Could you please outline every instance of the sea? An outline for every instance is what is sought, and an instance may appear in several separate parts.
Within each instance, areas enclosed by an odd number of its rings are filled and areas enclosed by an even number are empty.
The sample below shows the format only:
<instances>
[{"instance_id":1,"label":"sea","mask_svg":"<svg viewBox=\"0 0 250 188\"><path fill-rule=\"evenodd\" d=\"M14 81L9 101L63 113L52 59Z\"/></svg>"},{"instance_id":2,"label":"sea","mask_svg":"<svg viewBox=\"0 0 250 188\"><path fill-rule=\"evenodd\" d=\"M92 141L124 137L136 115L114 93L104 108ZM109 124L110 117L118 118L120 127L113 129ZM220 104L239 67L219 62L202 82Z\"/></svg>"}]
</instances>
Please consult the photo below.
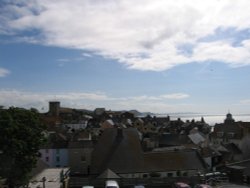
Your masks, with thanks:
<instances>
[{"instance_id":1,"label":"sea","mask_svg":"<svg viewBox=\"0 0 250 188\"><path fill-rule=\"evenodd\" d=\"M202 117L204 118L205 122L209 124L210 126L214 126L217 123L223 123L226 118L226 114L222 115L217 115L199 114L186 114L182 113L184 114L161 114L156 116L159 117L163 117L170 116L170 120L176 120L179 118L181 118L182 121L186 121L188 120L190 121L194 119L196 121L200 121ZM235 121L237 121L250 122L250 114L242 114L234 115L232 114Z\"/></svg>"}]
</instances>

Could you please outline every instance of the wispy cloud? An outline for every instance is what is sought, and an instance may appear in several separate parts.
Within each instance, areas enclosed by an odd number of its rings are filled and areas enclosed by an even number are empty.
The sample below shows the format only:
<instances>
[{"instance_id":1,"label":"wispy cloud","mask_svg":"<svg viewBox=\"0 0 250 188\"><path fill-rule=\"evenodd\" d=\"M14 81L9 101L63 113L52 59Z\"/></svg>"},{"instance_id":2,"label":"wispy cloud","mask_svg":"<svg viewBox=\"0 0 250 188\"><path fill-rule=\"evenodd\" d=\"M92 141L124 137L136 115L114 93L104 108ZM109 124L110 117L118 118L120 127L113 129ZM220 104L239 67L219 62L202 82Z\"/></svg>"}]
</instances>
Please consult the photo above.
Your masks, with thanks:
<instances>
[{"instance_id":1,"label":"wispy cloud","mask_svg":"<svg viewBox=\"0 0 250 188\"><path fill-rule=\"evenodd\" d=\"M191 97L187 94L183 93L174 93L172 94L163 95L160 97L167 99L183 99Z\"/></svg>"},{"instance_id":2,"label":"wispy cloud","mask_svg":"<svg viewBox=\"0 0 250 188\"><path fill-rule=\"evenodd\" d=\"M84 101L89 101L95 103L92 101L102 101L109 100L109 99L105 94L101 93L75 92L74 94L73 92L69 93L48 93L30 92L15 90L4 89L0 90L0 104L4 106L11 106L26 107L28 108L33 107L38 108L38 109L42 107L47 106L48 101L55 100L61 101L66 105L70 107L76 108L80 106L84 108Z\"/></svg>"},{"instance_id":3,"label":"wispy cloud","mask_svg":"<svg viewBox=\"0 0 250 188\"><path fill-rule=\"evenodd\" d=\"M93 56L89 53L82 53L82 56L87 57L91 57Z\"/></svg>"},{"instance_id":4,"label":"wispy cloud","mask_svg":"<svg viewBox=\"0 0 250 188\"><path fill-rule=\"evenodd\" d=\"M46 110L48 105L48 101L56 100L61 101L63 105L67 107L78 108L82 108L93 109L99 107L106 107L107 109L118 110L122 110L137 109L142 111L161 112L172 109L177 109L181 106L182 110L186 105L182 103L177 103L174 105L168 103L168 99L180 99L185 98L185 94L170 94L167 96L172 96L166 99L165 95L155 96L146 96L148 95L129 97L113 97L101 92L79 92L57 93L53 93L31 92L23 91L6 89L2 89L0 92L0 105L7 106L15 106L29 108L34 107L38 109L42 109L42 108Z\"/></svg>"},{"instance_id":5,"label":"wispy cloud","mask_svg":"<svg viewBox=\"0 0 250 188\"><path fill-rule=\"evenodd\" d=\"M62 62L69 62L71 60L69 59L64 58L62 59L57 59L57 61Z\"/></svg>"},{"instance_id":6,"label":"wispy cloud","mask_svg":"<svg viewBox=\"0 0 250 188\"><path fill-rule=\"evenodd\" d=\"M241 100L240 103L240 105L250 105L250 99L244 99L246 100Z\"/></svg>"},{"instance_id":7,"label":"wispy cloud","mask_svg":"<svg viewBox=\"0 0 250 188\"><path fill-rule=\"evenodd\" d=\"M10 71L6 69L2 68L0 68L0 77L4 77L8 75L9 73L10 75Z\"/></svg>"},{"instance_id":8,"label":"wispy cloud","mask_svg":"<svg viewBox=\"0 0 250 188\"><path fill-rule=\"evenodd\" d=\"M178 100L187 98L191 97L187 94L183 93L170 93L172 94L168 94L156 96L150 96L144 95L140 96L128 97L124 99L126 100L143 101L154 101L167 100L165 99L172 100Z\"/></svg>"},{"instance_id":9,"label":"wispy cloud","mask_svg":"<svg viewBox=\"0 0 250 188\"><path fill-rule=\"evenodd\" d=\"M92 55L87 53L83 53L82 56L73 58L62 58L55 60L59 63L57 64L62 67L63 66L69 63L80 62L84 61L86 58L92 57Z\"/></svg>"},{"instance_id":10,"label":"wispy cloud","mask_svg":"<svg viewBox=\"0 0 250 188\"><path fill-rule=\"evenodd\" d=\"M0 19L0 30L2 34L10 32L15 33L28 42L37 42L48 45L79 49L90 51L108 58L112 58L132 69L160 71L169 69L175 66L192 62L204 62L208 60L220 61L229 64L233 67L248 65L250 64L249 37L241 38L242 32L250 30L250 13L249 9L250 3L248 0L240 0L236 1L226 0L221 1L215 0L208 0L204 1L196 0L191 0L187 1L183 0L170 1L160 0L156 1L148 0L122 0L118 1L106 0L108 1L78 0L71 1L65 0L56 1L46 0L41 1L35 0L19 1L11 0L11 3L4 3L7 5L0 7L1 16ZM227 31L230 27L234 29L234 35L223 36L223 32L217 33L218 29ZM26 31L31 31L33 30L39 31L31 36L26 35ZM83 56L90 57L89 54L83 53ZM183 48L183 46L193 49Z\"/></svg>"}]
</instances>

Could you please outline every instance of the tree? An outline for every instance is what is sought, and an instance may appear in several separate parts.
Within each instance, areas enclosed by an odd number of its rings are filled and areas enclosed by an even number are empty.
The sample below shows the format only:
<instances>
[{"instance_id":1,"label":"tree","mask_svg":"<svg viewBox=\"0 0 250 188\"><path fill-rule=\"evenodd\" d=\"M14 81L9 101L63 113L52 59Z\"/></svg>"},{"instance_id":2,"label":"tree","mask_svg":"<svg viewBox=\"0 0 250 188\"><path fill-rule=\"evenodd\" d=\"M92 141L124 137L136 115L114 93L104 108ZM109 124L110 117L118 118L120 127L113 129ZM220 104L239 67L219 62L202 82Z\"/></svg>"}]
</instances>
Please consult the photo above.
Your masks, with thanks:
<instances>
[{"instance_id":1,"label":"tree","mask_svg":"<svg viewBox=\"0 0 250 188\"><path fill-rule=\"evenodd\" d=\"M45 127L41 122L38 111L12 107L8 109L0 109L0 168L0 177L6 178L8 183L10 187L14 187L20 185L22 185L28 182L29 177L28 175L35 166L39 155L39 150L41 146L45 141L45 138L43 134Z\"/></svg>"}]
</instances>

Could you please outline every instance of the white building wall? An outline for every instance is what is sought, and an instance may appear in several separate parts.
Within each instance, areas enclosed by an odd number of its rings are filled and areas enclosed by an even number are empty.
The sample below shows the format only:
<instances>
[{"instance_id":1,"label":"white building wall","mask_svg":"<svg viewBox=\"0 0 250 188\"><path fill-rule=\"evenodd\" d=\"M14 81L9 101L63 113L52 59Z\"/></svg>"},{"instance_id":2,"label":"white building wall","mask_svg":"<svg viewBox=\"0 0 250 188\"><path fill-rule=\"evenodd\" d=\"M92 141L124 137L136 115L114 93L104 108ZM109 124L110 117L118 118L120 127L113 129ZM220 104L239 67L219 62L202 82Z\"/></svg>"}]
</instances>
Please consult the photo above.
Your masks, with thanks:
<instances>
[{"instance_id":1,"label":"white building wall","mask_svg":"<svg viewBox=\"0 0 250 188\"><path fill-rule=\"evenodd\" d=\"M59 148L61 149L40 149L39 151L41 154L41 160L47 164L51 167L64 167L68 166L68 149L64 148L63 149Z\"/></svg>"}]
</instances>

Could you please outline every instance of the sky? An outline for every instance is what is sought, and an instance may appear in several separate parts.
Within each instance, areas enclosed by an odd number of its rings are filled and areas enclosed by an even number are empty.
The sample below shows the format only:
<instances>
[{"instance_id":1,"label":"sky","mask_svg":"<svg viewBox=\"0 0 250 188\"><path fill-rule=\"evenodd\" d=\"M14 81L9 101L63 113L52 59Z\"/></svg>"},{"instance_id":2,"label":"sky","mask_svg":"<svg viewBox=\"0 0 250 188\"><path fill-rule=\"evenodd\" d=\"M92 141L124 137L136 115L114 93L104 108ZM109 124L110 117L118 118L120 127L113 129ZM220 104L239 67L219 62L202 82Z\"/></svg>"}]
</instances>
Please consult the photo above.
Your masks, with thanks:
<instances>
[{"instance_id":1,"label":"sky","mask_svg":"<svg viewBox=\"0 0 250 188\"><path fill-rule=\"evenodd\" d=\"M92 110L99 107L114 110L129 110L136 109L143 112L168 113L187 112L217 114L225 114L229 111L234 114L250 114L250 108L250 10L250 0L244 0L142 0L8 0L0 0L0 105L7 107L12 106L28 108L34 107L43 112L48 110L48 101L61 101L61 106Z\"/></svg>"}]
</instances>

